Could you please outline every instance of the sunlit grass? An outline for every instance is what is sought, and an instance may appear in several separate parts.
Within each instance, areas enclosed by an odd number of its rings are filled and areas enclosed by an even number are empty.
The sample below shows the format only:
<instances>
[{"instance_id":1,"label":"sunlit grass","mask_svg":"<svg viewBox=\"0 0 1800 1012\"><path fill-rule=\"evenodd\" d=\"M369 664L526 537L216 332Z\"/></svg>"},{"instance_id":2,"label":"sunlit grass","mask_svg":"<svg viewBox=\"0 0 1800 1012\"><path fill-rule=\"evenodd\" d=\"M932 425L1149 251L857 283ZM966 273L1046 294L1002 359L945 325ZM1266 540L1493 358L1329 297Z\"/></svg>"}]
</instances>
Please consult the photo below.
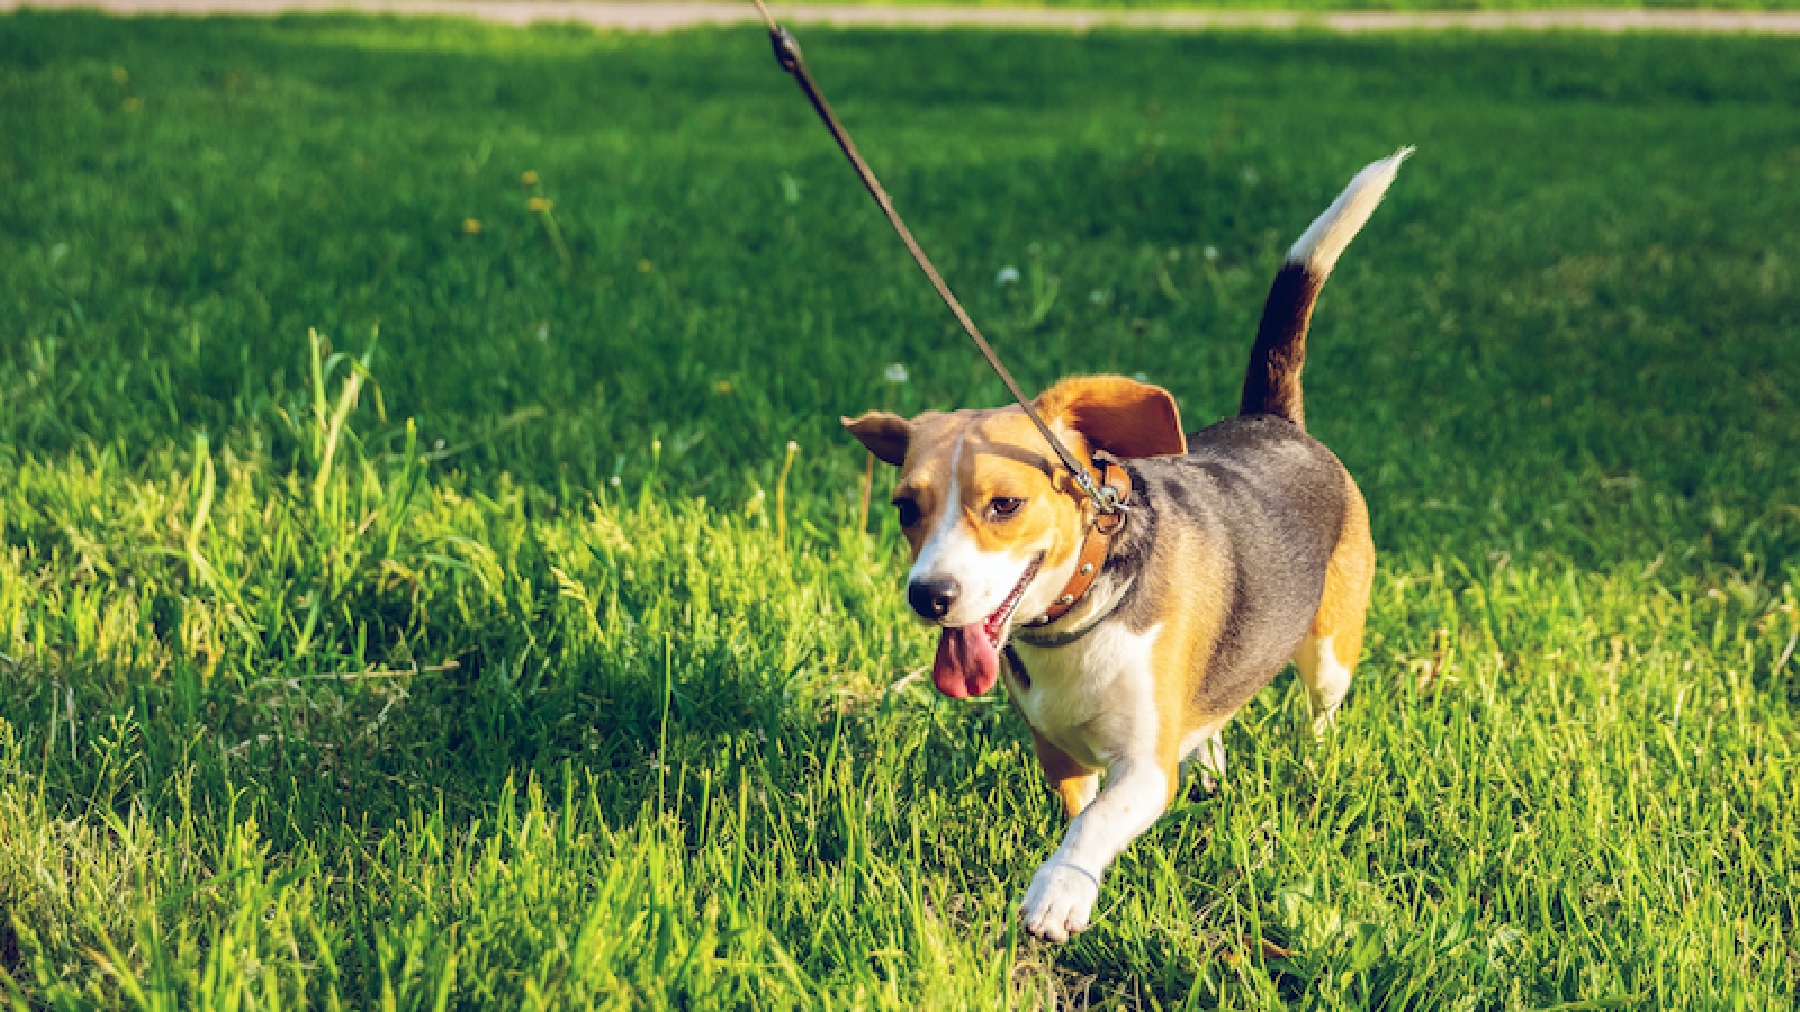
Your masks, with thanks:
<instances>
[{"instance_id":1,"label":"sunlit grass","mask_svg":"<svg viewBox=\"0 0 1800 1012\"><path fill-rule=\"evenodd\" d=\"M1290 677L1260 694L1226 735L1232 768L1220 797L1194 792L1109 875L1094 930L1063 950L1018 938L1011 909L1062 826L1016 717L999 698L952 706L916 676L930 647L897 594L902 543L881 505L860 525L864 456L835 426L844 412L1000 402L1002 390L953 330L754 31L641 38L338 18L205 23L24 15L0 21L0 928L0 998L25 1008L916 1007L1791 1008L1800 977L1795 949L1800 476L1795 290L1800 52L1778 40L1645 38L806 34L809 59L925 242L1028 386L1077 370L1140 373L1173 389L1196 427L1228 410L1278 253L1360 164L1410 142L1420 149L1322 297L1308 382L1310 421L1368 492L1381 558L1365 662L1336 736L1316 746Z\"/></svg>"}]
</instances>

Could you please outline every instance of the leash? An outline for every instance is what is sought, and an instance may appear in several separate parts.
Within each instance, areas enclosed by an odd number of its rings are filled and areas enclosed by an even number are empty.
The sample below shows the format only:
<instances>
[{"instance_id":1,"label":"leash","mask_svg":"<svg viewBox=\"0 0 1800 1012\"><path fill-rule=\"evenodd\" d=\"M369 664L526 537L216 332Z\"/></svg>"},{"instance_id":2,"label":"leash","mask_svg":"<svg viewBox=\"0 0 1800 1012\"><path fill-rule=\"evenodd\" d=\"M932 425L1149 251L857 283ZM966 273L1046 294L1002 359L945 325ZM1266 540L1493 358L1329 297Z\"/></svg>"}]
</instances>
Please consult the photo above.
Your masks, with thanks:
<instances>
[{"instance_id":1,"label":"leash","mask_svg":"<svg viewBox=\"0 0 1800 1012\"><path fill-rule=\"evenodd\" d=\"M1088 471L1044 422L923 251L899 215L889 197L830 108L803 62L800 47L792 35L778 24L762 0L753 0L766 24L779 66L793 77L912 256L960 325L1062 462L1081 492L1092 502L1099 516L1123 516L1128 509L1123 495L1111 484L1097 484Z\"/></svg>"}]
</instances>

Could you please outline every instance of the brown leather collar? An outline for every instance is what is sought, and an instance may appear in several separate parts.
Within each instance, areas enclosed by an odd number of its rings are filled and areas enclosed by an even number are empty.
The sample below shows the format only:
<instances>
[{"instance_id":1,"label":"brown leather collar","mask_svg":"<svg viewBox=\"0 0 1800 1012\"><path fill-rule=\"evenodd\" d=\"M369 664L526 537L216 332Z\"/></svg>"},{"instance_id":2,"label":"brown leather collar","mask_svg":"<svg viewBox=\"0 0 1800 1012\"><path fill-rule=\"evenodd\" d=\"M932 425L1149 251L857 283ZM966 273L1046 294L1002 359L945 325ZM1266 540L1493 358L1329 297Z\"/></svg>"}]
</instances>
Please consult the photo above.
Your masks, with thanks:
<instances>
[{"instance_id":1,"label":"brown leather collar","mask_svg":"<svg viewBox=\"0 0 1800 1012\"><path fill-rule=\"evenodd\" d=\"M1032 626L1047 625L1062 617L1078 603L1096 580L1109 553L1113 536L1123 529L1126 517L1124 512L1096 515L1084 536L1075 572L1047 611ZM1100 459L1093 468L1098 486L1110 485L1119 490L1121 503L1130 497L1130 476L1111 460Z\"/></svg>"}]
</instances>

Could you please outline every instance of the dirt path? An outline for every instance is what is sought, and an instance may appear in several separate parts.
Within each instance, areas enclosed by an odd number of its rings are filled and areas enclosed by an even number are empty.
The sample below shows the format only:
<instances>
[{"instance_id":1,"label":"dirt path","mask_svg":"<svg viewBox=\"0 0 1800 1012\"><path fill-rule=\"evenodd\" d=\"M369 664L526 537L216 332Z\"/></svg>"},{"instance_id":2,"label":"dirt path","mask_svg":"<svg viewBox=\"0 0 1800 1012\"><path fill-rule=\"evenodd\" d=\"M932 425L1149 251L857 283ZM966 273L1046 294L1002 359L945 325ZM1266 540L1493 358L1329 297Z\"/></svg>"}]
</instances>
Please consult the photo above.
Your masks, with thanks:
<instances>
[{"instance_id":1,"label":"dirt path","mask_svg":"<svg viewBox=\"0 0 1800 1012\"><path fill-rule=\"evenodd\" d=\"M1131 11L1027 8L782 4L776 13L788 22L877 27L990 27L1077 30L1106 27L1188 31L1239 27L1281 29L1305 26L1344 32L1435 30L1533 30L1658 31L1800 35L1800 12L1742 12L1707 10L1623 10L1613 9L1517 11L1398 12L1365 11L1325 13L1207 10ZM294 12L350 11L403 15L460 16L516 25L538 22L577 22L608 29L658 32L703 25L738 24L758 19L749 2L586 2L582 0L24 0L0 0L0 13L21 8L95 8L115 13L201 16L217 14L266 15Z\"/></svg>"}]
</instances>

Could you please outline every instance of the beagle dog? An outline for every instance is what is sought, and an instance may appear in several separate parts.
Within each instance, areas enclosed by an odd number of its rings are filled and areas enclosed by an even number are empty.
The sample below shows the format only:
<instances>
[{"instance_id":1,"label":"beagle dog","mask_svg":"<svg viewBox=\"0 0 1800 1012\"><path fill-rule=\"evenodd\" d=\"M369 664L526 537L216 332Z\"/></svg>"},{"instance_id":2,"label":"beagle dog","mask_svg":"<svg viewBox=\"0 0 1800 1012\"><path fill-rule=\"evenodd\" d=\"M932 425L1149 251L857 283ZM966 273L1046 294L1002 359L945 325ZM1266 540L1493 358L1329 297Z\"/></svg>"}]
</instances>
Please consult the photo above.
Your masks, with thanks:
<instances>
[{"instance_id":1,"label":"beagle dog","mask_svg":"<svg viewBox=\"0 0 1800 1012\"><path fill-rule=\"evenodd\" d=\"M1060 942L1088 927L1107 866L1167 810L1190 763L1210 778L1223 771L1222 729L1236 711L1293 660L1309 694L1315 734L1324 734L1348 689L1359 654L1375 561L1365 501L1342 463L1304 429L1301 382L1307 330L1317 295L1338 257L1371 215L1411 148L1365 167L1293 246L1273 282L1250 359L1238 415L1184 437L1174 399L1160 388L1113 375L1064 379L1039 397L1033 406L1079 460L1094 460L1094 479L1113 487L1129 506L1125 514L1100 514L1020 407L925 413L911 419L874 411L843 423L876 457L900 469L893 500L912 553L907 596L913 610L941 630L931 673L938 690L953 699L981 695L1000 679L1030 726L1039 762L1071 820L1059 848L1035 873L1020 908L1023 924L1037 937Z\"/></svg>"}]
</instances>

